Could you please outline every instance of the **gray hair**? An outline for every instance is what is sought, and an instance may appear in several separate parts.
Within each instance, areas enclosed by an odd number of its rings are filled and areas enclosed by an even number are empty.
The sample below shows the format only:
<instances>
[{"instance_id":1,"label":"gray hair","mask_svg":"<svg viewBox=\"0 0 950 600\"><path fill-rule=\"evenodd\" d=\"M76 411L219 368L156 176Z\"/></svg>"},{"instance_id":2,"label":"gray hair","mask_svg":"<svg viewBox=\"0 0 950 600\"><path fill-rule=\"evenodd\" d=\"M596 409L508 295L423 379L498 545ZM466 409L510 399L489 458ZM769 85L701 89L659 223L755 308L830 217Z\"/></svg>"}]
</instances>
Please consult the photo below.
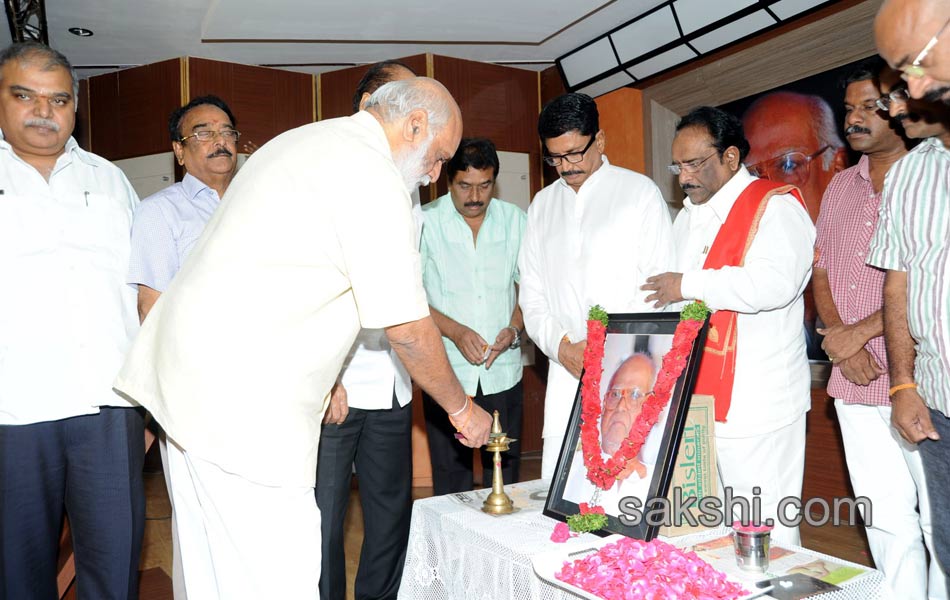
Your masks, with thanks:
<instances>
[{"instance_id":1,"label":"gray hair","mask_svg":"<svg viewBox=\"0 0 950 600\"><path fill-rule=\"evenodd\" d=\"M816 95L804 95L805 100L811 111L817 127L817 133L819 148L828 145L831 151L822 153L823 168L828 169L833 161L837 150L845 146L838 132L838 125L831 107L825 99Z\"/></svg>"},{"instance_id":2,"label":"gray hair","mask_svg":"<svg viewBox=\"0 0 950 600\"><path fill-rule=\"evenodd\" d=\"M450 120L453 112L450 105L446 100L450 95L441 84L433 79L421 77L411 79L389 82L378 88L370 97L365 105L365 109L373 109L386 124L406 117L414 110L423 110L427 113L430 126L430 136L442 130Z\"/></svg>"},{"instance_id":3,"label":"gray hair","mask_svg":"<svg viewBox=\"0 0 950 600\"><path fill-rule=\"evenodd\" d=\"M820 96L782 90L766 94L755 101L747 108L743 117L743 121L756 110L761 110L760 105L767 102L773 102L779 99L784 99L805 107L808 111L814 124L819 148L828 146L830 151L825 151L822 155L822 164L825 169L830 168L837 151L845 146L838 132L838 126L832 109L826 100Z\"/></svg>"},{"instance_id":4,"label":"gray hair","mask_svg":"<svg viewBox=\"0 0 950 600\"><path fill-rule=\"evenodd\" d=\"M78 109L78 94L79 82L77 74L67 58L60 52L38 42L30 41L12 43L0 53L0 69L9 62L15 60L21 63L38 63L42 71L50 71L57 68L63 68L70 74L72 85L74 107ZM0 72L0 79L2 79L2 72Z\"/></svg>"}]
</instances>

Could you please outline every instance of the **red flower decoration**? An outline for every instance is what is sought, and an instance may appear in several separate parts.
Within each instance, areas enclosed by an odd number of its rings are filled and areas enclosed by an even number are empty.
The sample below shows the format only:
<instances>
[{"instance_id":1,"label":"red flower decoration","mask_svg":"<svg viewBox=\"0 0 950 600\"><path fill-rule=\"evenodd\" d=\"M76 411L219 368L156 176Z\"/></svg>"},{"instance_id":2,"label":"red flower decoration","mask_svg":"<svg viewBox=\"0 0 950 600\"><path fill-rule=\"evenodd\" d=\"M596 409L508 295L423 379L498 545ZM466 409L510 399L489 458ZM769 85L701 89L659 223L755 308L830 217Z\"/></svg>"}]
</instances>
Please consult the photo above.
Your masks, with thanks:
<instances>
[{"instance_id":1,"label":"red flower decoration","mask_svg":"<svg viewBox=\"0 0 950 600\"><path fill-rule=\"evenodd\" d=\"M620 448L605 462L601 454L599 426L602 408L600 397L600 385L603 372L602 364L606 334L606 324L601 320L589 318L587 344L584 355L584 374L581 387L582 405L581 443L588 479L600 488L606 490L612 486L629 461L638 455L649 433L670 400L671 392L686 365L692 345L705 321L694 318L697 303L693 303L683 310L683 318L676 327L672 347L664 357L652 392L648 394L640 412ZM701 307L699 314L704 314L705 309ZM582 504L581 514L585 514L584 509Z\"/></svg>"}]
</instances>

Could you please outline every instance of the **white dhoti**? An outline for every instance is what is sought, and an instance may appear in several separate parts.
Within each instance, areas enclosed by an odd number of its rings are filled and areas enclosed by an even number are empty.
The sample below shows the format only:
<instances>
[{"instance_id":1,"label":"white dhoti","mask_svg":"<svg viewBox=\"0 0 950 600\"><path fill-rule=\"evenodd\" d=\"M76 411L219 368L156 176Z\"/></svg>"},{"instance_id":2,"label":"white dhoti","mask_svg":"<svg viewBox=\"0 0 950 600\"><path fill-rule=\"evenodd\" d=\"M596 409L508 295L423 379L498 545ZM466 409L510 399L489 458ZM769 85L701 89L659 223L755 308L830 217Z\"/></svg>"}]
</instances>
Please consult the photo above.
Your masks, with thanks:
<instances>
[{"instance_id":1,"label":"white dhoti","mask_svg":"<svg viewBox=\"0 0 950 600\"><path fill-rule=\"evenodd\" d=\"M185 588L189 597L205 600L258 600L262 598L279 598L283 600L314 600L318 598L321 552L320 514L316 504L313 487L274 487L257 484L183 451L169 438L167 447L170 478L179 534Z\"/></svg>"}]
</instances>

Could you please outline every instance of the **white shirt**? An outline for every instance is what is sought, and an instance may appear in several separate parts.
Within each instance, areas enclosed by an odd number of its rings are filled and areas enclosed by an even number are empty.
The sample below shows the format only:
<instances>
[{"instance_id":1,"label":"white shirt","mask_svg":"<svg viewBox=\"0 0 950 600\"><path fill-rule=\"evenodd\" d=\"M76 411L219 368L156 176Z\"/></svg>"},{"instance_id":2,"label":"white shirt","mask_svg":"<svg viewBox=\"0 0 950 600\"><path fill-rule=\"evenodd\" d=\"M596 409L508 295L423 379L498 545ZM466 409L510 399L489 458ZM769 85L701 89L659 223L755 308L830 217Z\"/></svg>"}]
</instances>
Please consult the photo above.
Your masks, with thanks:
<instances>
[{"instance_id":1,"label":"white shirt","mask_svg":"<svg viewBox=\"0 0 950 600\"><path fill-rule=\"evenodd\" d=\"M758 226L758 230L745 257L744 266L707 270L702 268L710 247L739 195L754 179L743 166L723 187L704 204L695 206L687 197L673 227L676 245L680 251L677 270L683 273L681 292L686 300L701 299L713 310L725 309L737 312L738 343L733 393L726 423L716 422L716 436L730 438L747 437L773 431L791 423L808 410L810 403L810 374L805 347L803 324L803 292L810 279L814 253L815 228L804 208L789 194L771 197Z\"/></svg>"},{"instance_id":2,"label":"white shirt","mask_svg":"<svg viewBox=\"0 0 950 600\"><path fill-rule=\"evenodd\" d=\"M384 131L372 114L365 112L306 125L282 134L255 152L235 177L186 263L150 312L114 385L149 409L168 434L182 449L231 473L264 485L314 487L322 415L331 389L360 328L383 328L424 318L428 315L408 191L393 160Z\"/></svg>"},{"instance_id":3,"label":"white shirt","mask_svg":"<svg viewBox=\"0 0 950 600\"><path fill-rule=\"evenodd\" d=\"M350 407L366 410L391 409L394 392L399 406L405 406L412 400L412 388L410 376L390 343L383 329L361 329L344 362L340 380L347 393L347 402ZM418 190L413 190L412 195L412 214L415 227L417 249L424 220Z\"/></svg>"},{"instance_id":4,"label":"white shirt","mask_svg":"<svg viewBox=\"0 0 950 600\"><path fill-rule=\"evenodd\" d=\"M132 217L138 198L122 171L104 159L83 150L70 137L47 182L37 170L16 155L9 143L0 138L0 279L4 288L0 296L0 425L21 425L97 413L99 406L131 406L112 391L111 383L138 328L135 290L124 282L130 253L129 235Z\"/></svg>"},{"instance_id":5,"label":"white shirt","mask_svg":"<svg viewBox=\"0 0 950 600\"><path fill-rule=\"evenodd\" d=\"M577 193L561 179L541 190L531 203L519 261L521 277L519 299L528 335L550 359L542 437L562 436L566 430L579 382L558 361L558 348L564 334L573 342L586 339L586 318L591 306L598 304L610 312L654 312L652 305L643 301L648 294L639 289L648 276L672 270L675 256L668 208L655 184L645 176L610 164L605 156L601 167L590 176Z\"/></svg>"}]
</instances>

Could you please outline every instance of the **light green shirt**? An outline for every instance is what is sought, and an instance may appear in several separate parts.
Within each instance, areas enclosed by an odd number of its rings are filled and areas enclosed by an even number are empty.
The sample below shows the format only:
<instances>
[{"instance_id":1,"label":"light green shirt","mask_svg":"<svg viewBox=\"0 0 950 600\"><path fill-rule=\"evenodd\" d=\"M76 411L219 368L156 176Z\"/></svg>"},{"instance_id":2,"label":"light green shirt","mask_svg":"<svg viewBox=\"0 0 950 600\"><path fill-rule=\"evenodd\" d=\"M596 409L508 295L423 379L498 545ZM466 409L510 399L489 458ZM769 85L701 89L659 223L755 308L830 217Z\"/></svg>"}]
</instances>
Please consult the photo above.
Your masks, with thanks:
<instances>
[{"instance_id":1,"label":"light green shirt","mask_svg":"<svg viewBox=\"0 0 950 600\"><path fill-rule=\"evenodd\" d=\"M425 217L420 250L423 264L423 281L430 305L448 317L475 331L489 344L493 344L500 331L508 326L516 305L515 283L519 281L517 262L526 220L525 212L513 204L496 199L491 199L475 245L471 229L456 209L449 193L423 207ZM469 363L450 339L442 337L452 367L467 395L474 396L480 382L483 395L506 391L518 383L522 376L521 352L508 350L497 357L490 369Z\"/></svg>"}]
</instances>

